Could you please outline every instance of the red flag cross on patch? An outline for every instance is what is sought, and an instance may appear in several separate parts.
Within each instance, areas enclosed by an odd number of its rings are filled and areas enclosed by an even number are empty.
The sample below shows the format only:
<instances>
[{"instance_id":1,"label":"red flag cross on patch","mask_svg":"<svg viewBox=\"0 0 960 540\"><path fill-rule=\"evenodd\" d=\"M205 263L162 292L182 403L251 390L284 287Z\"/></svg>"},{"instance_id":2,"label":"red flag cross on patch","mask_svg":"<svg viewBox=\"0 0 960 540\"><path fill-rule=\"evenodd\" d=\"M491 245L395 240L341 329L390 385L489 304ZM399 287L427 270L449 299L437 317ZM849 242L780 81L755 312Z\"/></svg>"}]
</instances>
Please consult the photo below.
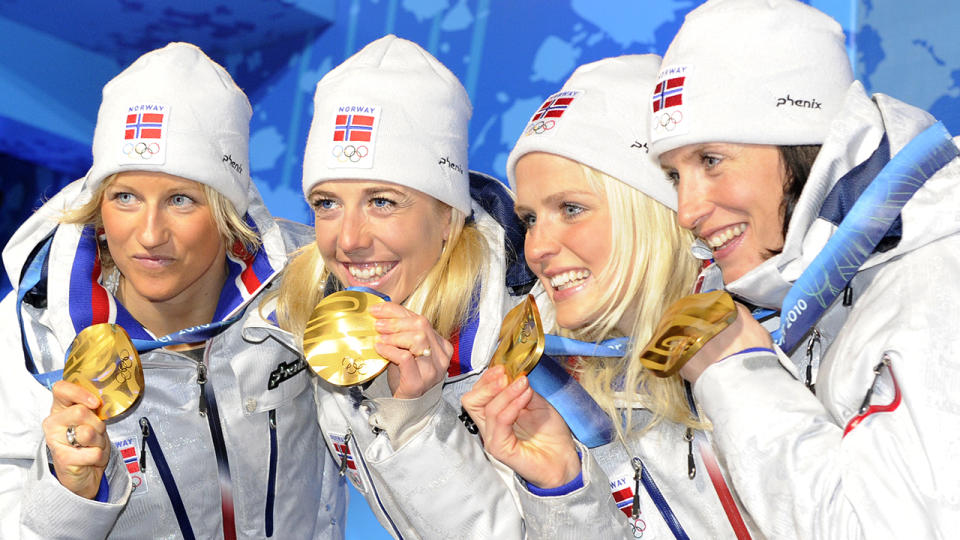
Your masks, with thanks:
<instances>
[{"instance_id":1,"label":"red flag cross on patch","mask_svg":"<svg viewBox=\"0 0 960 540\"><path fill-rule=\"evenodd\" d=\"M531 121L535 121L547 118L557 118L561 117L568 107L573 101L576 96L564 96L562 94L552 96L546 100L534 115Z\"/></svg>"},{"instance_id":2,"label":"red flag cross on patch","mask_svg":"<svg viewBox=\"0 0 960 540\"><path fill-rule=\"evenodd\" d=\"M356 470L356 465L352 456L350 449L348 445L344 443L334 441L334 446L341 460L346 459L347 467L352 470Z\"/></svg>"},{"instance_id":3,"label":"red flag cross on patch","mask_svg":"<svg viewBox=\"0 0 960 540\"><path fill-rule=\"evenodd\" d=\"M131 446L128 446L120 448L120 452L129 473L131 474L140 472L140 468L135 447Z\"/></svg>"},{"instance_id":4,"label":"red flag cross on patch","mask_svg":"<svg viewBox=\"0 0 960 540\"><path fill-rule=\"evenodd\" d=\"M348 115L336 115L335 124L335 129L333 137L333 141L356 141L369 142L371 139L375 117L368 115L350 114Z\"/></svg>"},{"instance_id":5,"label":"red flag cross on patch","mask_svg":"<svg viewBox=\"0 0 960 540\"><path fill-rule=\"evenodd\" d=\"M162 134L163 117L164 113L135 113L126 115L126 126L124 136L124 140L141 139L160 139Z\"/></svg>"},{"instance_id":6,"label":"red flag cross on patch","mask_svg":"<svg viewBox=\"0 0 960 540\"><path fill-rule=\"evenodd\" d=\"M656 85L653 97L653 112L657 112L662 109L675 106L682 105L682 93L685 77L681 76L671 78L661 81Z\"/></svg>"},{"instance_id":7,"label":"red flag cross on patch","mask_svg":"<svg viewBox=\"0 0 960 540\"><path fill-rule=\"evenodd\" d=\"M612 493L614 499L618 508L628 517L632 515L633 490L628 486Z\"/></svg>"}]
</instances>

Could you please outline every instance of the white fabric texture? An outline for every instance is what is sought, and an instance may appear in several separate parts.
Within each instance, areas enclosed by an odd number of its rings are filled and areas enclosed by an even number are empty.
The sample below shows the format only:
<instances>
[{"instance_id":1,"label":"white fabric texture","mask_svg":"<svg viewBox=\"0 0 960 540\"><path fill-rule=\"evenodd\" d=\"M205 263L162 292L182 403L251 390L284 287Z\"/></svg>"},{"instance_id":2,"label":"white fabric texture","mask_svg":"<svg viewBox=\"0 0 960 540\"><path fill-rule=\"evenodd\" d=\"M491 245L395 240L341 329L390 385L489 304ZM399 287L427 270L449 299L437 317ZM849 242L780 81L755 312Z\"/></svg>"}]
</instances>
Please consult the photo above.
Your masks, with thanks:
<instances>
[{"instance_id":1,"label":"white fabric texture","mask_svg":"<svg viewBox=\"0 0 960 540\"><path fill-rule=\"evenodd\" d=\"M836 21L816 9L795 0L711 0L690 12L665 54L657 83L664 82L668 87L661 97L655 89L650 105L653 115L651 126L651 154L656 158L664 152L694 143L721 142L784 145L821 144L826 135L829 124L839 111L846 91L853 80L842 29Z\"/></svg>"},{"instance_id":2,"label":"white fabric texture","mask_svg":"<svg viewBox=\"0 0 960 540\"><path fill-rule=\"evenodd\" d=\"M647 107L661 58L652 55L630 55L608 58L580 66L559 91L548 98L527 124L508 158L507 173L511 189L516 189L515 169L520 158L531 152L544 152L564 157L591 167L643 192L671 209L677 209L677 194L657 163L650 158L648 125L650 117Z\"/></svg>"},{"instance_id":3,"label":"white fabric texture","mask_svg":"<svg viewBox=\"0 0 960 540\"><path fill-rule=\"evenodd\" d=\"M163 48L146 53L104 86L93 142L93 165L86 176L86 190L93 192L100 183L112 174L125 171L147 171L160 172L203 183L215 189L233 203L241 217L249 206L248 193L250 187L248 141L252 110L247 98L224 69L209 58L196 46L186 43L171 43Z\"/></svg>"},{"instance_id":4,"label":"white fabric texture","mask_svg":"<svg viewBox=\"0 0 960 540\"><path fill-rule=\"evenodd\" d=\"M456 76L417 44L389 34L369 44L328 73L318 82L314 99L314 114L306 146L303 169L303 190L306 197L315 185L324 181L344 179L373 180L394 183L418 190L469 215L470 203L467 156L468 124L472 111L468 95Z\"/></svg>"}]
</instances>

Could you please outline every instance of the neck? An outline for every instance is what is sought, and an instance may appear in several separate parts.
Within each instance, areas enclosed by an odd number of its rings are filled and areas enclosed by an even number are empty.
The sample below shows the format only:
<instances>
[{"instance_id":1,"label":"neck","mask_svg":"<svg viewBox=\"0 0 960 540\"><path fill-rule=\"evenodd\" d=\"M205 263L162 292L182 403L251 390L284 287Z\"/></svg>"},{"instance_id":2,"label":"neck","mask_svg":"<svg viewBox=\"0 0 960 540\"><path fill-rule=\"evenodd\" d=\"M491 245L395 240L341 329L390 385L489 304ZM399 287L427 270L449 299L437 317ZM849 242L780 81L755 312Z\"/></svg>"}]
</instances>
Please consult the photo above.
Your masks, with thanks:
<instances>
[{"instance_id":1,"label":"neck","mask_svg":"<svg viewBox=\"0 0 960 540\"><path fill-rule=\"evenodd\" d=\"M164 336L189 327L210 323L214 317L222 289L226 279L226 268L221 272L210 273L173 298L161 301L154 301L137 294L125 279L121 277L117 292L117 298L135 319L156 337Z\"/></svg>"}]
</instances>

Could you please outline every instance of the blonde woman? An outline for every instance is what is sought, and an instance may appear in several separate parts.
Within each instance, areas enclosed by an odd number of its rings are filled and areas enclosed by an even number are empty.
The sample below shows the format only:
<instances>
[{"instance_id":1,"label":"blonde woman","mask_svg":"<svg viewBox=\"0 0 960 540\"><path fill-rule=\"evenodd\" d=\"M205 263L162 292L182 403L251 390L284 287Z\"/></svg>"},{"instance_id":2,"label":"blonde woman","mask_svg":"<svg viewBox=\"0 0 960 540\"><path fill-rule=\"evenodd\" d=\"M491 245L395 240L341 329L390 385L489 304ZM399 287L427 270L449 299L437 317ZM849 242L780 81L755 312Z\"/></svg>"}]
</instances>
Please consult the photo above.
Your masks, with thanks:
<instances>
[{"instance_id":1,"label":"blonde woman","mask_svg":"<svg viewBox=\"0 0 960 540\"><path fill-rule=\"evenodd\" d=\"M508 175L517 195L516 212L526 226L525 258L547 290L561 335L590 343L626 336L630 343L622 357L574 357L568 367L614 422L617 431L610 442L588 450L573 439L566 425L522 375L510 384L501 367L489 369L462 402L478 425L489 453L514 469L522 480L517 485L527 526L534 537L666 537L721 538L747 532L734 503L728 512L721 498L729 496L721 477L715 486L706 470L714 463L701 453L693 432L704 427L689 409L680 377L658 378L642 367L638 357L668 305L690 291L699 266L690 253L692 236L676 225L676 192L648 156L644 96L659 67L659 56L647 55L610 58L579 67L563 88L536 112L508 159Z\"/></svg>"},{"instance_id":2,"label":"blonde woman","mask_svg":"<svg viewBox=\"0 0 960 540\"><path fill-rule=\"evenodd\" d=\"M191 44L175 43L142 56L105 86L93 143L93 165L86 177L62 189L19 229L4 250L4 261L16 288L3 302L0 338L5 350L0 396L4 417L0 429L0 535L5 538L265 538L270 537L343 538L347 496L331 455L313 451L321 439L307 373L276 377L300 360L289 337L262 318L257 306L287 261L287 253L308 240L307 227L273 221L248 174L249 102L224 69ZM141 398L125 413L104 423L96 414L101 399L75 383L58 381L49 390L38 381L56 381L74 337L88 325L117 323L134 339L143 368L144 385Z\"/></svg>"},{"instance_id":3,"label":"blonde woman","mask_svg":"<svg viewBox=\"0 0 960 540\"><path fill-rule=\"evenodd\" d=\"M318 379L315 386L322 430L344 473L365 497L383 526L396 537L454 538L465 537L516 537L522 530L516 506L482 452L482 447L458 420L459 400L491 356L502 316L515 302L504 283L533 284L532 276L509 270L504 256L505 230L483 206L492 195L507 210L512 204L503 184L467 172L467 123L471 112L468 96L454 75L415 43L388 36L372 43L319 80L304 165L303 193L315 212L316 242L302 249L286 271L277 305L280 326L301 338L314 305L329 292L348 287L367 287L392 299L371 309L380 338L375 350L390 362L385 372L366 385L343 389Z\"/></svg>"}]
</instances>

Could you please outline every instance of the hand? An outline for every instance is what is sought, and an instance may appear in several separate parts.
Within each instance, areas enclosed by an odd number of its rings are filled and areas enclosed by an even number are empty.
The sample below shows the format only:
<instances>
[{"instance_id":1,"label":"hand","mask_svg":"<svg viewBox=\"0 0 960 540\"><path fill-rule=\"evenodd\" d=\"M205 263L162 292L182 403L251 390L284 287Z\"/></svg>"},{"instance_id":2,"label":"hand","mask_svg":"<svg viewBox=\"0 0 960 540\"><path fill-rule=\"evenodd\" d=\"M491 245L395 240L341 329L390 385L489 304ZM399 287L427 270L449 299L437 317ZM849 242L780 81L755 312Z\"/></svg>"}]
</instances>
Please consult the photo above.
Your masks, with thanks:
<instances>
[{"instance_id":1,"label":"hand","mask_svg":"<svg viewBox=\"0 0 960 540\"><path fill-rule=\"evenodd\" d=\"M92 500L99 490L101 481L110 456L110 444L105 425L94 412L100 406L100 400L81 386L65 381L60 381L53 385L53 401L50 414L42 423L45 439L53 460L53 465L60 483L75 494ZM67 439L66 433L69 426L75 426L75 439L78 446L73 446Z\"/></svg>"},{"instance_id":2,"label":"hand","mask_svg":"<svg viewBox=\"0 0 960 540\"><path fill-rule=\"evenodd\" d=\"M425 317L413 312L392 301L372 306L368 312L376 319L375 328L380 336L375 346L376 352L391 363L387 369L389 387L393 396L400 399L411 399L420 397L428 390L443 380L446 375L453 352L453 346L436 332Z\"/></svg>"},{"instance_id":3,"label":"hand","mask_svg":"<svg viewBox=\"0 0 960 540\"><path fill-rule=\"evenodd\" d=\"M706 368L728 356L749 348L758 347L772 348L773 344L770 334L754 319L750 311L743 305L736 303L738 314L734 323L729 326L706 343L680 370L680 376L694 384Z\"/></svg>"},{"instance_id":4,"label":"hand","mask_svg":"<svg viewBox=\"0 0 960 540\"><path fill-rule=\"evenodd\" d=\"M503 366L495 366L487 370L478 380L474 387L462 397L462 405L478 427L486 449L493 456L510 467L527 481L541 488L552 488L564 485L576 478L580 471L580 461L571 432L559 413L541 396L530 388L526 376L521 376L509 384Z\"/></svg>"}]
</instances>

